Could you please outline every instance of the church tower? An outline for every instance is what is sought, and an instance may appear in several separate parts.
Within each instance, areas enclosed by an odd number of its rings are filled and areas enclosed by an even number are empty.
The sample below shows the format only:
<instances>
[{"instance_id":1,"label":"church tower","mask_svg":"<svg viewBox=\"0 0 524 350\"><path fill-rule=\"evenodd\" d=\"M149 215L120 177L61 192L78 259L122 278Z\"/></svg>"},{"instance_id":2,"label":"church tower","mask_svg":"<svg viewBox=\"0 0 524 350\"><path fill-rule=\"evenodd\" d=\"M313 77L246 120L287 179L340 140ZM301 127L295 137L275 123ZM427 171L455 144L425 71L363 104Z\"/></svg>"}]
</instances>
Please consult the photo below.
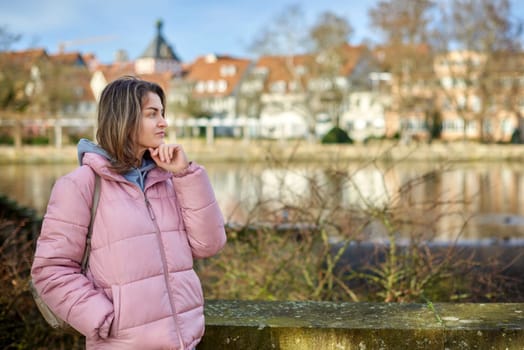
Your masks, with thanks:
<instances>
[{"instance_id":1,"label":"church tower","mask_svg":"<svg viewBox=\"0 0 524 350\"><path fill-rule=\"evenodd\" d=\"M162 30L163 24L162 20L158 20L156 24L157 33L144 52L135 62L135 70L137 74L148 74L170 72L177 74L181 71L181 61L162 34Z\"/></svg>"}]
</instances>

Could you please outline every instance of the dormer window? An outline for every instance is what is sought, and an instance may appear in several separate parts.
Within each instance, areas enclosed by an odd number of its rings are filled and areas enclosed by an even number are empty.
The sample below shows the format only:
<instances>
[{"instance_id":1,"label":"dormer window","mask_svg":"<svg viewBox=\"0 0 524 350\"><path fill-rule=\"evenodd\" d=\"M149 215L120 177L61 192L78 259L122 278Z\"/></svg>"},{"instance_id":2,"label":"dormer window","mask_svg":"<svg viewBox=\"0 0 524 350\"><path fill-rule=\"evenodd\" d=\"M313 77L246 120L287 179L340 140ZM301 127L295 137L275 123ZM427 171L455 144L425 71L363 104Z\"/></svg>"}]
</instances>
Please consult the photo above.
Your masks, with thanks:
<instances>
[{"instance_id":1,"label":"dormer window","mask_svg":"<svg viewBox=\"0 0 524 350\"><path fill-rule=\"evenodd\" d=\"M220 76L224 77L233 76L236 74L236 69L235 65L229 64L225 65L222 65L220 68Z\"/></svg>"},{"instance_id":2,"label":"dormer window","mask_svg":"<svg viewBox=\"0 0 524 350\"><path fill-rule=\"evenodd\" d=\"M268 74L269 71L267 67L261 66L254 68L253 73L256 75L264 76Z\"/></svg>"},{"instance_id":3,"label":"dormer window","mask_svg":"<svg viewBox=\"0 0 524 350\"><path fill-rule=\"evenodd\" d=\"M306 67L302 65L298 65L297 67L296 65L295 71L297 75L304 75L306 72Z\"/></svg>"}]
</instances>

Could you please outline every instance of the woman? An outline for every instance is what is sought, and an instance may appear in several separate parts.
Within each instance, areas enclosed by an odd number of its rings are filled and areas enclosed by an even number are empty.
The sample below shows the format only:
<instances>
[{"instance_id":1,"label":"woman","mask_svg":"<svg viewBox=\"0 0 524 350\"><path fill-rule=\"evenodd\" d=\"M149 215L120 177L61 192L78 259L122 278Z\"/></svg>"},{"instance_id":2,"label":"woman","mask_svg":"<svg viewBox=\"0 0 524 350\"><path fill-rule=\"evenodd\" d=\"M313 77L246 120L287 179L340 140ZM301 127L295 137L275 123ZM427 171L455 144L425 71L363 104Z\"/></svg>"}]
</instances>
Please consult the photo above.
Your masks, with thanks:
<instances>
[{"instance_id":1,"label":"woman","mask_svg":"<svg viewBox=\"0 0 524 350\"><path fill-rule=\"evenodd\" d=\"M79 142L78 153L81 166L58 180L53 188L38 241L32 268L33 284L53 311L86 336L86 349L193 349L204 334L203 298L200 282L193 268L193 258L205 258L216 254L226 243L223 218L204 168L189 160L181 145L163 143L167 124L164 117L165 95L159 85L130 77L124 77L109 84L102 93L99 104L98 117L97 145L84 139ZM94 222L87 275L80 274L80 265L85 246L95 177L93 171L101 177L100 199Z\"/></svg>"}]
</instances>

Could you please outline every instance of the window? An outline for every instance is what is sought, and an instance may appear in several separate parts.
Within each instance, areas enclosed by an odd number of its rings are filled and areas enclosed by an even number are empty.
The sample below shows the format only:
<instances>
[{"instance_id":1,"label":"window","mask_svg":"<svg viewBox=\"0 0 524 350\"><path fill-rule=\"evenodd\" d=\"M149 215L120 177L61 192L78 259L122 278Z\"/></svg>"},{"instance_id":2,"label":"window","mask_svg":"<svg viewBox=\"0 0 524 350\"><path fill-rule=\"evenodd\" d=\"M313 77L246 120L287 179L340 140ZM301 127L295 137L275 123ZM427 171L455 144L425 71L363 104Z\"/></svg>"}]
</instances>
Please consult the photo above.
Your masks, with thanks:
<instances>
[{"instance_id":1,"label":"window","mask_svg":"<svg viewBox=\"0 0 524 350\"><path fill-rule=\"evenodd\" d=\"M463 109L466 105L466 100L465 96L458 96L457 99L457 104L458 108Z\"/></svg>"},{"instance_id":2,"label":"window","mask_svg":"<svg viewBox=\"0 0 524 350\"><path fill-rule=\"evenodd\" d=\"M215 92L216 86L215 82L212 80L208 80L206 83L206 90L211 93Z\"/></svg>"},{"instance_id":3,"label":"window","mask_svg":"<svg viewBox=\"0 0 524 350\"><path fill-rule=\"evenodd\" d=\"M337 77L335 80L335 83L338 88L346 88L348 86L348 82L345 78L341 77Z\"/></svg>"},{"instance_id":4,"label":"window","mask_svg":"<svg viewBox=\"0 0 524 350\"><path fill-rule=\"evenodd\" d=\"M450 99L448 97L444 97L442 101L442 109L447 111L451 110L451 106L452 106Z\"/></svg>"},{"instance_id":5,"label":"window","mask_svg":"<svg viewBox=\"0 0 524 350\"><path fill-rule=\"evenodd\" d=\"M492 124L491 120L485 118L483 126L484 132L490 134L492 131ZM504 127L502 126L501 126L502 128ZM503 122L502 123L503 125Z\"/></svg>"},{"instance_id":6,"label":"window","mask_svg":"<svg viewBox=\"0 0 524 350\"><path fill-rule=\"evenodd\" d=\"M217 88L218 92L225 92L227 89L227 81L223 80L219 80L217 84Z\"/></svg>"},{"instance_id":7,"label":"window","mask_svg":"<svg viewBox=\"0 0 524 350\"><path fill-rule=\"evenodd\" d=\"M379 117L378 117L373 120L373 126L377 129L381 129L385 127L385 122L383 118Z\"/></svg>"},{"instance_id":8,"label":"window","mask_svg":"<svg viewBox=\"0 0 524 350\"><path fill-rule=\"evenodd\" d=\"M224 77L233 76L236 74L236 69L235 65L229 64L225 65L222 65L220 68L220 76Z\"/></svg>"},{"instance_id":9,"label":"window","mask_svg":"<svg viewBox=\"0 0 524 350\"><path fill-rule=\"evenodd\" d=\"M466 88L467 84L465 79L461 78L456 78L455 80L454 78L454 83L455 87L460 88Z\"/></svg>"},{"instance_id":10,"label":"window","mask_svg":"<svg viewBox=\"0 0 524 350\"><path fill-rule=\"evenodd\" d=\"M409 119L402 120L400 123L402 129L407 130L414 131L425 130L426 126L423 120L421 120L413 118L409 118Z\"/></svg>"},{"instance_id":11,"label":"window","mask_svg":"<svg viewBox=\"0 0 524 350\"><path fill-rule=\"evenodd\" d=\"M282 80L280 80L273 83L272 83L270 88L271 92L280 93L285 92L286 88L286 82Z\"/></svg>"},{"instance_id":12,"label":"window","mask_svg":"<svg viewBox=\"0 0 524 350\"><path fill-rule=\"evenodd\" d=\"M466 125L466 131L469 132L473 133L477 131L477 123L474 121L468 121Z\"/></svg>"},{"instance_id":13,"label":"window","mask_svg":"<svg viewBox=\"0 0 524 350\"><path fill-rule=\"evenodd\" d=\"M443 130L450 131L454 131L454 132L463 130L464 123L462 119L449 119L443 121Z\"/></svg>"},{"instance_id":14,"label":"window","mask_svg":"<svg viewBox=\"0 0 524 350\"><path fill-rule=\"evenodd\" d=\"M511 134L513 130L513 126L509 119L505 119L501 121L501 129L504 134Z\"/></svg>"},{"instance_id":15,"label":"window","mask_svg":"<svg viewBox=\"0 0 524 350\"><path fill-rule=\"evenodd\" d=\"M476 113L480 112L482 107L482 102L479 96L472 96L471 99L471 106L472 110Z\"/></svg>"},{"instance_id":16,"label":"window","mask_svg":"<svg viewBox=\"0 0 524 350\"><path fill-rule=\"evenodd\" d=\"M453 81L451 77L444 77L441 79L441 83L444 88L448 89L452 88L453 84Z\"/></svg>"},{"instance_id":17,"label":"window","mask_svg":"<svg viewBox=\"0 0 524 350\"><path fill-rule=\"evenodd\" d=\"M512 78L506 77L507 78L502 78L501 81L502 85L506 88L511 88L513 85L513 80Z\"/></svg>"},{"instance_id":18,"label":"window","mask_svg":"<svg viewBox=\"0 0 524 350\"><path fill-rule=\"evenodd\" d=\"M205 83L202 81L198 81L195 87L195 90L199 93L203 93L205 90Z\"/></svg>"},{"instance_id":19,"label":"window","mask_svg":"<svg viewBox=\"0 0 524 350\"><path fill-rule=\"evenodd\" d=\"M297 75L304 75L306 72L306 67L302 65L298 65L297 67L296 65L295 71Z\"/></svg>"},{"instance_id":20,"label":"window","mask_svg":"<svg viewBox=\"0 0 524 350\"><path fill-rule=\"evenodd\" d=\"M254 74L258 76L263 76L268 74L268 69L269 68L260 66L261 67L258 67L254 68L253 73Z\"/></svg>"}]
</instances>

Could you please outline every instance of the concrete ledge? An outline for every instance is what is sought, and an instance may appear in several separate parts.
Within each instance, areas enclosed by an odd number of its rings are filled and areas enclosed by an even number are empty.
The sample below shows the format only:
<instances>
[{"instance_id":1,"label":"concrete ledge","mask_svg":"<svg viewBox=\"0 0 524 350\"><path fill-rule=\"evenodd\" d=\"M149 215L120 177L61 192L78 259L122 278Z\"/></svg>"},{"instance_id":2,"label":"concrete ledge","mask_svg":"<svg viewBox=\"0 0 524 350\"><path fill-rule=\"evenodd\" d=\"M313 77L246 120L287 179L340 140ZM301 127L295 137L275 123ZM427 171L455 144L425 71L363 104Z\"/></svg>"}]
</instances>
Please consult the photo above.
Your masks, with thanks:
<instances>
[{"instance_id":1,"label":"concrete ledge","mask_svg":"<svg viewBox=\"0 0 524 350\"><path fill-rule=\"evenodd\" d=\"M446 349L519 350L524 349L524 303L465 304L441 303L430 305L423 304L371 303L291 302L230 301L220 300L207 300L206 305L206 333L197 350L243 349L321 350L328 349L338 350L405 349Z\"/></svg>"}]
</instances>

